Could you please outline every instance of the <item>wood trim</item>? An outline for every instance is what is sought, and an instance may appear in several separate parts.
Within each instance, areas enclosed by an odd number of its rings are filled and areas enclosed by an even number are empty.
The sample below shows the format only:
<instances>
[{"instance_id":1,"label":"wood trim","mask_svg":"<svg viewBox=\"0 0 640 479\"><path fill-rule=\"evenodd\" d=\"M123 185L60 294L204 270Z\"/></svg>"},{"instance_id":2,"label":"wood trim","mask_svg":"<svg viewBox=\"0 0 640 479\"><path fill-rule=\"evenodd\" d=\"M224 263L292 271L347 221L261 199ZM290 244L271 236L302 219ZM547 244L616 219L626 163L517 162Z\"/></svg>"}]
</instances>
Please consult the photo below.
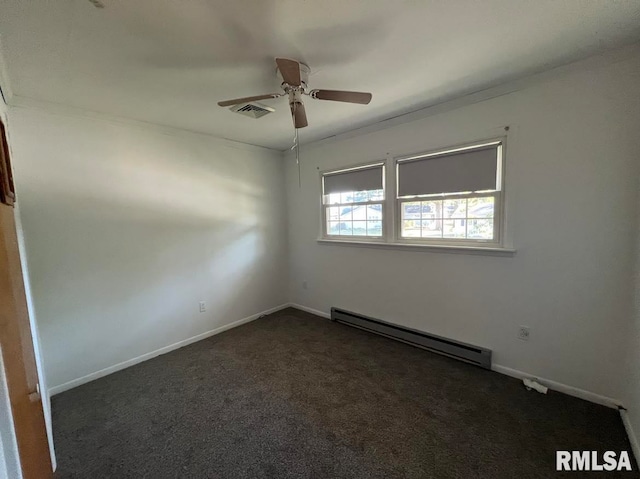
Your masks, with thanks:
<instances>
[{"instance_id":1,"label":"wood trim","mask_svg":"<svg viewBox=\"0 0 640 479\"><path fill-rule=\"evenodd\" d=\"M46 428L34 348L32 331L28 312L13 204L15 200L15 196L5 125L0 120L0 295L0 343L21 467L23 479L48 479L53 477L52 465Z\"/></svg>"},{"instance_id":2,"label":"wood trim","mask_svg":"<svg viewBox=\"0 0 640 479\"><path fill-rule=\"evenodd\" d=\"M15 190L11 165L9 149L5 125L0 119L0 202L8 205L13 206L15 202Z\"/></svg>"}]
</instances>

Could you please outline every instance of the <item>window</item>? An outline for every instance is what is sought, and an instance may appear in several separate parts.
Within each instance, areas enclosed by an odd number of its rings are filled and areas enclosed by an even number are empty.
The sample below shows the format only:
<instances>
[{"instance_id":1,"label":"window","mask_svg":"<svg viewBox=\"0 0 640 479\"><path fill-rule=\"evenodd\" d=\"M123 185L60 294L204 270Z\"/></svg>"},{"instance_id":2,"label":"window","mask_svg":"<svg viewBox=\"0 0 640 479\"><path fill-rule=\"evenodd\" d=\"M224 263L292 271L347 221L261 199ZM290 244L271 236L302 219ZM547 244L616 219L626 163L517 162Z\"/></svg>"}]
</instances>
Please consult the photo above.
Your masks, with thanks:
<instances>
[{"instance_id":1,"label":"window","mask_svg":"<svg viewBox=\"0 0 640 479\"><path fill-rule=\"evenodd\" d=\"M322 177L323 205L323 225L325 237L334 237L383 238L383 204L385 199L384 188L384 164L378 163L361 167L324 173Z\"/></svg>"},{"instance_id":2,"label":"window","mask_svg":"<svg viewBox=\"0 0 640 479\"><path fill-rule=\"evenodd\" d=\"M474 143L469 146L447 148L438 151L388 159L374 164L322 173L322 239L397 245L408 247L417 245L478 250L483 249L491 254L510 254L515 251L504 246L503 219L503 166L504 138ZM387 178L391 183L385 189L385 167Z\"/></svg>"},{"instance_id":3,"label":"window","mask_svg":"<svg viewBox=\"0 0 640 479\"><path fill-rule=\"evenodd\" d=\"M398 234L399 240L436 243L500 243L501 169L502 143L498 141L396 160L397 200L399 223Z\"/></svg>"}]
</instances>

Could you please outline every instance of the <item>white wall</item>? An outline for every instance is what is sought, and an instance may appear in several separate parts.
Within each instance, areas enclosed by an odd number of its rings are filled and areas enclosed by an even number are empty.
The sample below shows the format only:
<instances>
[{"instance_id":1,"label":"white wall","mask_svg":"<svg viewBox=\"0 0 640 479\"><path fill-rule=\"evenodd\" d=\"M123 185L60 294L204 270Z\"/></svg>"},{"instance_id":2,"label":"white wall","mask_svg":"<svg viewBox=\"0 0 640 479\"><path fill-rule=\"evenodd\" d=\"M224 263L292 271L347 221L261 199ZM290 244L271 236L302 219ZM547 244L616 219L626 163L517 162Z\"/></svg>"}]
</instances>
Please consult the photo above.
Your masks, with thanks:
<instances>
[{"instance_id":1,"label":"white wall","mask_svg":"<svg viewBox=\"0 0 640 479\"><path fill-rule=\"evenodd\" d=\"M306 146L301 149L302 185L299 189L295 161L287 157L287 178L290 219L290 294L293 302L325 312L336 306L493 349L495 363L616 399L623 398L625 378L621 374L632 311L632 264L640 142L640 49L576 64L531 81L523 90L448 111L440 107L422 113L423 119ZM319 170L384 159L386 154L400 155L454 145L492 136L506 125L510 125L506 172L506 190L510 228L517 253L513 258L319 244ZM518 324L531 327L531 340L525 343L516 338Z\"/></svg>"},{"instance_id":2,"label":"white wall","mask_svg":"<svg viewBox=\"0 0 640 479\"><path fill-rule=\"evenodd\" d=\"M50 389L287 302L286 236L286 207L281 154L271 151L196 134L62 112L12 107L9 113L15 176L33 295ZM206 301L207 311L200 314L198 301Z\"/></svg>"},{"instance_id":3,"label":"white wall","mask_svg":"<svg viewBox=\"0 0 640 479\"><path fill-rule=\"evenodd\" d=\"M289 301L324 311L339 306L493 349L495 363L625 401L636 431L640 431L640 305L633 314L632 258L639 250L634 240L640 143L640 61L626 55L599 62L587 61L558 71L515 93L455 109L437 108L423 112L424 118L368 133L302 147L302 188L298 188L295 162L289 157L286 163L287 203L284 197L283 171L279 153L199 135L52 110L11 108L10 131L31 284L49 387L55 387ZM510 124L506 176L510 228L517 254L511 258L321 245L315 241L319 233L319 170L466 142L493 134ZM530 325L533 337L526 343L516 339L517 325ZM287 276L286 209L289 213L290 283ZM198 313L198 301L207 301L208 312ZM626 359L629 375L619 373Z\"/></svg>"}]
</instances>

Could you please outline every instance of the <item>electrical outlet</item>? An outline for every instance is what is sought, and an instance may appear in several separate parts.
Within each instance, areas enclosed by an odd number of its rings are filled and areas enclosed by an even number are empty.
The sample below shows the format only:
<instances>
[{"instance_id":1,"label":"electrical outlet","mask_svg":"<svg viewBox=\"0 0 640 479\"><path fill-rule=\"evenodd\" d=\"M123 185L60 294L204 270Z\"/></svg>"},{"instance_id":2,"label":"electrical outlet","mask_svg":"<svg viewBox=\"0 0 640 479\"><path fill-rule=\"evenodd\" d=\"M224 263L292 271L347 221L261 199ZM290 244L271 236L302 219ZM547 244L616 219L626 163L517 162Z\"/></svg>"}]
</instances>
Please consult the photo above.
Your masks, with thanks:
<instances>
[{"instance_id":1,"label":"electrical outlet","mask_svg":"<svg viewBox=\"0 0 640 479\"><path fill-rule=\"evenodd\" d=\"M199 304L199 309L201 313L206 311L206 305L204 301L200 301Z\"/></svg>"},{"instance_id":2,"label":"electrical outlet","mask_svg":"<svg viewBox=\"0 0 640 479\"><path fill-rule=\"evenodd\" d=\"M303 281L302 283L302 287L305 291L306 290L308 289L308 285L307 281Z\"/></svg>"},{"instance_id":3,"label":"electrical outlet","mask_svg":"<svg viewBox=\"0 0 640 479\"><path fill-rule=\"evenodd\" d=\"M518 332L518 339L525 341L528 341L530 337L530 328L526 326L520 326Z\"/></svg>"}]
</instances>

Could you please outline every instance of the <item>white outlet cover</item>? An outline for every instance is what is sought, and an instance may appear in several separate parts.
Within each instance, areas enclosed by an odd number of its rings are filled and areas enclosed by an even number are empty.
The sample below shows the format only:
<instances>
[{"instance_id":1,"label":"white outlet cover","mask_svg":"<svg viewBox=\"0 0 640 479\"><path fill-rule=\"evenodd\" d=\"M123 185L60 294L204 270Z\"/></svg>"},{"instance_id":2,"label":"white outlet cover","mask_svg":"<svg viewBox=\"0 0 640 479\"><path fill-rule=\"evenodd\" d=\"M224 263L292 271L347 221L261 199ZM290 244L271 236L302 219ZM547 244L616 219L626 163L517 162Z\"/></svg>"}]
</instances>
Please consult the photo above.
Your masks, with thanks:
<instances>
[{"instance_id":1,"label":"white outlet cover","mask_svg":"<svg viewBox=\"0 0 640 479\"><path fill-rule=\"evenodd\" d=\"M205 312L206 310L206 305L204 301L201 301L199 304L200 313L201 312Z\"/></svg>"},{"instance_id":2,"label":"white outlet cover","mask_svg":"<svg viewBox=\"0 0 640 479\"><path fill-rule=\"evenodd\" d=\"M524 341L528 341L530 337L530 328L526 326L520 326L518 332L518 337L519 339Z\"/></svg>"}]
</instances>

